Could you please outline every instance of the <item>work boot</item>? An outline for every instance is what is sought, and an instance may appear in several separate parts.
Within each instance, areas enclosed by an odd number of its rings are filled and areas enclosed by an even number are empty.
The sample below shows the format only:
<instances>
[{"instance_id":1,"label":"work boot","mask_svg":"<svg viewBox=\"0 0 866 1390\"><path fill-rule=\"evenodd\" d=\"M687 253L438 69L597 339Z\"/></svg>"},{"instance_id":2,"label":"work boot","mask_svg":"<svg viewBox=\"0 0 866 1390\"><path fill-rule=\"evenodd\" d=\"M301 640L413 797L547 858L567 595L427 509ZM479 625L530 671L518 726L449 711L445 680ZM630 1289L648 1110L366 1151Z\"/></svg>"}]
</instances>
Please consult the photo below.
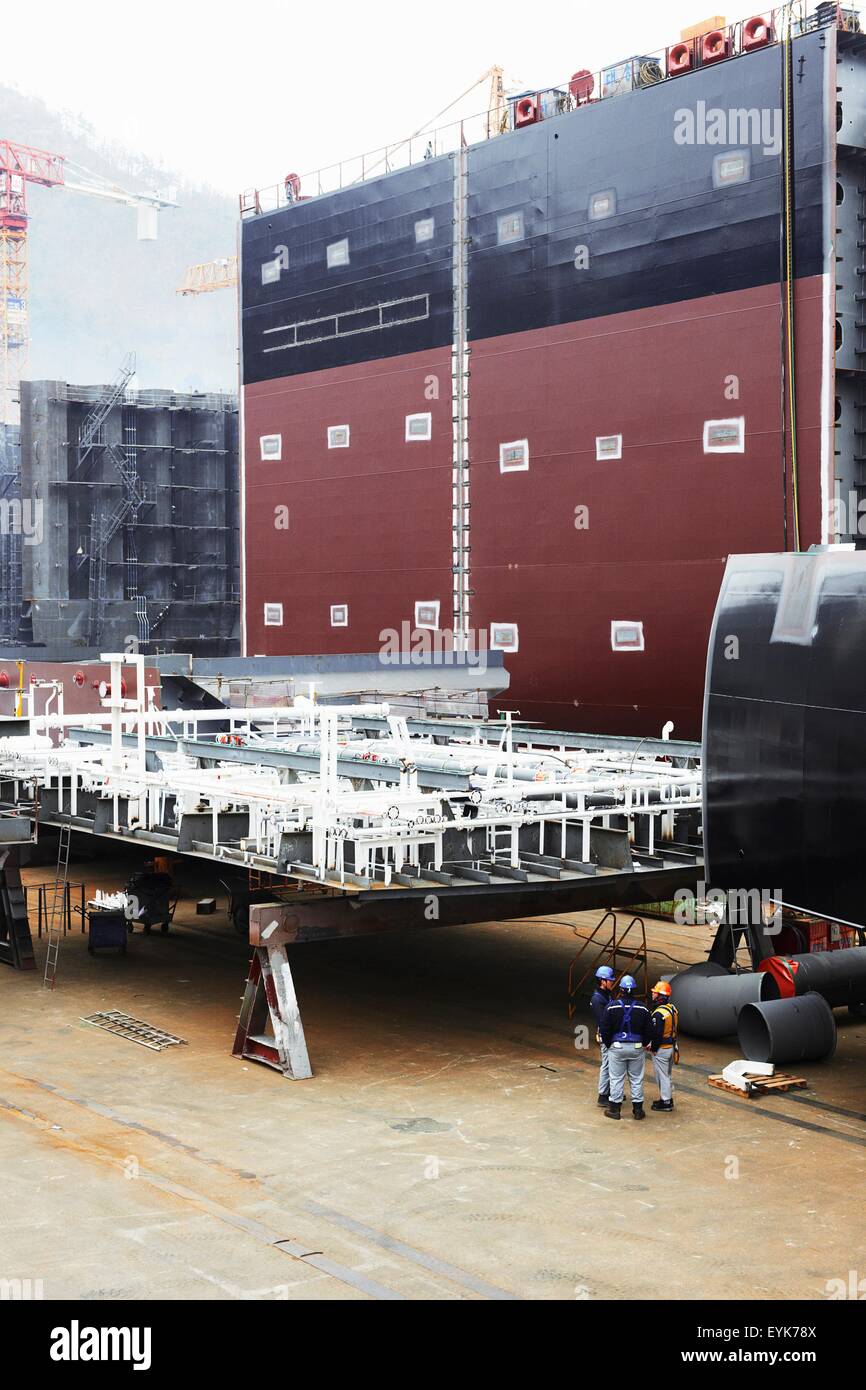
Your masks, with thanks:
<instances>
[{"instance_id":1,"label":"work boot","mask_svg":"<svg viewBox=\"0 0 866 1390\"><path fill-rule=\"evenodd\" d=\"M659 1099L652 1103L651 1109L654 1111L668 1112L673 1110L674 1106L672 1100L666 1101Z\"/></svg>"},{"instance_id":2,"label":"work boot","mask_svg":"<svg viewBox=\"0 0 866 1390\"><path fill-rule=\"evenodd\" d=\"M632 1109L633 1111L633 1119L638 1120L642 1120L646 1119L643 1102L633 1103Z\"/></svg>"},{"instance_id":3,"label":"work boot","mask_svg":"<svg viewBox=\"0 0 866 1390\"><path fill-rule=\"evenodd\" d=\"M620 1120L621 1103L617 1103L609 1101L607 1107L603 1113L605 1117L611 1118L616 1120Z\"/></svg>"},{"instance_id":4,"label":"work boot","mask_svg":"<svg viewBox=\"0 0 866 1390\"><path fill-rule=\"evenodd\" d=\"M609 1101L609 1093L599 1093L598 1098L598 1104L602 1106L608 1105Z\"/></svg>"}]
</instances>

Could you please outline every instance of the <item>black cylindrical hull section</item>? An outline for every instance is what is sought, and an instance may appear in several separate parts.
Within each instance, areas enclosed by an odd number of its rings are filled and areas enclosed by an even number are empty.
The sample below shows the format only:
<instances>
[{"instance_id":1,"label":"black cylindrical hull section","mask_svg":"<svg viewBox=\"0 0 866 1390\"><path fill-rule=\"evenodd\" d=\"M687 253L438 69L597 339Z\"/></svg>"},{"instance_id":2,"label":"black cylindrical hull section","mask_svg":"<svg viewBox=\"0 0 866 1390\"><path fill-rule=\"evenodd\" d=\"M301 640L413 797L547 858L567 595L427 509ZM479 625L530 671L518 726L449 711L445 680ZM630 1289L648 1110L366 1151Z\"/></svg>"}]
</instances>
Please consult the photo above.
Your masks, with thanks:
<instances>
[{"instance_id":1,"label":"black cylindrical hull section","mask_svg":"<svg viewBox=\"0 0 866 1390\"><path fill-rule=\"evenodd\" d=\"M801 997L746 1004L740 1014L737 1028L741 1052L750 1061L786 1064L826 1060L833 1055L836 1045L836 1027L832 1009L820 994L808 993Z\"/></svg>"},{"instance_id":2,"label":"black cylindrical hull section","mask_svg":"<svg viewBox=\"0 0 866 1390\"><path fill-rule=\"evenodd\" d=\"M799 997L811 992L819 993L832 1007L860 1004L866 1000L866 946L834 952L820 952L786 957L795 968L790 971L795 995ZM767 999L784 998L778 979L768 972L768 983L763 997Z\"/></svg>"},{"instance_id":3,"label":"black cylindrical hull section","mask_svg":"<svg viewBox=\"0 0 866 1390\"><path fill-rule=\"evenodd\" d=\"M704 715L705 845L709 881L717 888L763 892L812 913L859 924L866 921L866 665L866 553L828 553L736 556L729 559L711 636Z\"/></svg>"},{"instance_id":4,"label":"black cylindrical hull section","mask_svg":"<svg viewBox=\"0 0 866 1390\"><path fill-rule=\"evenodd\" d=\"M739 1012L748 1003L762 998L768 976L760 973L729 974L720 967L702 965L680 973L671 979L671 998L678 1011L680 1031L697 1037L716 1038L736 1034Z\"/></svg>"}]
</instances>

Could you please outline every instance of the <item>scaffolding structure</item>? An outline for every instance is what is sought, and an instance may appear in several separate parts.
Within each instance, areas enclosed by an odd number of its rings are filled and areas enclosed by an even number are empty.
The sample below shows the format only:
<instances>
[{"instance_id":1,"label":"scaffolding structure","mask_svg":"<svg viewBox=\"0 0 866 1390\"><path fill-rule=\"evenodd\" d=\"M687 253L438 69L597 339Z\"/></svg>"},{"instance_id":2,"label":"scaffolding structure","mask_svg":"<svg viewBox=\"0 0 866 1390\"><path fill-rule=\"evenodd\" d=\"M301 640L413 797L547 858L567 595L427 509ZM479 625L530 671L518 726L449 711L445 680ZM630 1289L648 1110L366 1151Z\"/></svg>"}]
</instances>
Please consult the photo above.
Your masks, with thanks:
<instances>
[{"instance_id":1,"label":"scaffolding structure","mask_svg":"<svg viewBox=\"0 0 866 1390\"><path fill-rule=\"evenodd\" d=\"M21 572L23 539L20 527L14 524L16 509L21 507L20 436L17 426L0 424L0 640L12 640L16 636L22 600Z\"/></svg>"},{"instance_id":2,"label":"scaffolding structure","mask_svg":"<svg viewBox=\"0 0 866 1390\"><path fill-rule=\"evenodd\" d=\"M24 558L24 592L32 600L33 640L53 647L69 645L94 649L107 645L148 652L184 650L205 655L230 655L239 647L239 497L237 407L235 397L221 393L180 393L132 388L136 360L130 354L111 383L100 388L59 382L24 382L22 389L22 473L26 494L45 499L44 544L28 546Z\"/></svg>"},{"instance_id":3,"label":"scaffolding structure","mask_svg":"<svg viewBox=\"0 0 866 1390\"><path fill-rule=\"evenodd\" d=\"M137 469L136 438L134 413L122 405L135 372L135 355L131 352L124 360L113 382L106 386L80 425L75 468L69 481L83 481L92 470L95 455L100 454L112 466L120 481L123 495L110 508L99 499L92 511L88 555L88 641L91 646L99 645L103 634L107 601L107 579L108 551L114 537L122 528L124 533L124 560L126 567L125 597L135 603L139 629L146 628L146 602L137 590L137 554L135 540L135 528L140 510L147 500ZM105 425L116 406L122 406L123 448L119 447L105 438ZM141 618L142 603L144 607L144 625Z\"/></svg>"}]
</instances>

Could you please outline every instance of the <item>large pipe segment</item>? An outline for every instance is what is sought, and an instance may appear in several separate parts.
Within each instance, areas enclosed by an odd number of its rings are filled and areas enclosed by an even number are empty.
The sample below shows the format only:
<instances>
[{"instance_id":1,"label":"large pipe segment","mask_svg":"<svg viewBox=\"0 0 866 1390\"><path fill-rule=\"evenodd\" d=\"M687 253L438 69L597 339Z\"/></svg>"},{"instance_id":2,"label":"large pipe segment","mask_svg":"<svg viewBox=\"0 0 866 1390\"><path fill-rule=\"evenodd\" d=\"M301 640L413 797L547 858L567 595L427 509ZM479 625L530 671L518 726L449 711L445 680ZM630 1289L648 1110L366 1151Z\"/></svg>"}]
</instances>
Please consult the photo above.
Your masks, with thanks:
<instances>
[{"instance_id":1,"label":"large pipe segment","mask_svg":"<svg viewBox=\"0 0 866 1390\"><path fill-rule=\"evenodd\" d=\"M827 1060L835 1053L837 1033L833 1012L827 1000L819 993L811 992L798 997L746 1003L740 1012L737 1029L740 1048L744 1057L751 1061L787 1064Z\"/></svg>"},{"instance_id":2,"label":"large pipe segment","mask_svg":"<svg viewBox=\"0 0 866 1390\"><path fill-rule=\"evenodd\" d=\"M866 1001L866 947L852 947L836 951L824 951L798 955L773 957L762 963L762 972L766 972L768 983L762 997L768 1000L797 997L813 992L821 995L831 1007L856 1007Z\"/></svg>"},{"instance_id":3,"label":"large pipe segment","mask_svg":"<svg viewBox=\"0 0 866 1390\"><path fill-rule=\"evenodd\" d=\"M739 1013L747 1004L764 999L768 976L758 971L731 975L721 967L710 963L703 963L673 976L671 980L671 998L678 1011L680 1031L693 1036L711 1039L736 1035Z\"/></svg>"}]
</instances>

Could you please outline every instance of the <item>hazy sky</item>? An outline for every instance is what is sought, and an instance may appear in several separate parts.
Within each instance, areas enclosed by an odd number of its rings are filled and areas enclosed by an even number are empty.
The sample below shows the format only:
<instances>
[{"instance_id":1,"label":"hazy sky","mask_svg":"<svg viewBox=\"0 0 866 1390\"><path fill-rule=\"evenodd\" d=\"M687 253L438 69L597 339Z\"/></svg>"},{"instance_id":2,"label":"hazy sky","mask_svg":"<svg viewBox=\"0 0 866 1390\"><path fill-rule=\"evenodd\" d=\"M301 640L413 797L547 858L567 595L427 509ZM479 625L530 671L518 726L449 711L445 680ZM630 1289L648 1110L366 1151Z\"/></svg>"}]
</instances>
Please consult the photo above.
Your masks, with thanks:
<instances>
[{"instance_id":1,"label":"hazy sky","mask_svg":"<svg viewBox=\"0 0 866 1390\"><path fill-rule=\"evenodd\" d=\"M596 69L636 53L650 53L677 39L682 26L702 20L716 5L688 0L620 0L616 5L548 0L543 4L520 0L436 0L428 4L398 0L323 0L302 6L259 0L228 4L221 0L143 0L125 7L112 0L38 0L15 11L15 63L3 62L2 79L47 100L52 107L82 115L104 135L188 177L227 192L274 183L291 169L303 173L393 141L423 124L496 62L525 87L554 86L581 68ZM468 115L486 107L486 95L478 92L457 113ZM751 13L745 3L727 16L733 21ZM25 138L24 133L0 130L5 137Z\"/></svg>"}]
</instances>

